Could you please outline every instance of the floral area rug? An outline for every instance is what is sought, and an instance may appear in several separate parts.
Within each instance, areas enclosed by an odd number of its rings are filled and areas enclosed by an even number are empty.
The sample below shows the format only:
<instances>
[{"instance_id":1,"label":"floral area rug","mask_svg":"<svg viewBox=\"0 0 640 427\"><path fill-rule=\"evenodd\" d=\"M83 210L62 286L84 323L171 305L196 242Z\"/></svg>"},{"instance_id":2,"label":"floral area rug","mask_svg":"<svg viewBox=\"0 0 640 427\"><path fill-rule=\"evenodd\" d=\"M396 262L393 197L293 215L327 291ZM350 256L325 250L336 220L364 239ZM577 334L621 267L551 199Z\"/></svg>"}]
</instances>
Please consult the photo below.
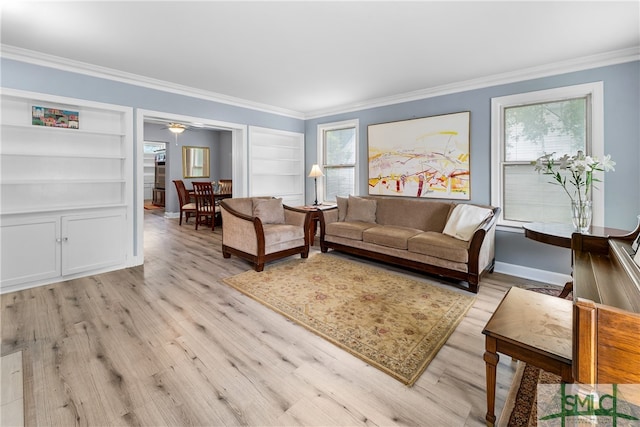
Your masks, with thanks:
<instances>
[{"instance_id":1,"label":"floral area rug","mask_svg":"<svg viewBox=\"0 0 640 427\"><path fill-rule=\"evenodd\" d=\"M319 254L306 259L297 259L267 266L263 272L249 271L223 280L229 285L306 328L409 386L415 382L454 330L474 302L474 297L401 276L381 269L326 254Z\"/></svg>"}]
</instances>

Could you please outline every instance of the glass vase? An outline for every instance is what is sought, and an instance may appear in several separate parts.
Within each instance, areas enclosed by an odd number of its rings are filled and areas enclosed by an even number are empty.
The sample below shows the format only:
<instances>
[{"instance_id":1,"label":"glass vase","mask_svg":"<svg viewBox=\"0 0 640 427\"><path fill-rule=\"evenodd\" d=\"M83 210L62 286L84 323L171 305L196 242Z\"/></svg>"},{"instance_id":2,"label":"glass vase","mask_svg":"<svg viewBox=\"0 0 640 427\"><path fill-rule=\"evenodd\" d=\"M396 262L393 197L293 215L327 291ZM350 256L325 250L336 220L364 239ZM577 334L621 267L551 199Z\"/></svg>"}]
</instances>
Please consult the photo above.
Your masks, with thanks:
<instances>
[{"instance_id":1,"label":"glass vase","mask_svg":"<svg viewBox=\"0 0 640 427\"><path fill-rule=\"evenodd\" d=\"M590 229L592 217L592 201L573 201L572 204L572 220L575 230L583 233L587 233Z\"/></svg>"}]
</instances>

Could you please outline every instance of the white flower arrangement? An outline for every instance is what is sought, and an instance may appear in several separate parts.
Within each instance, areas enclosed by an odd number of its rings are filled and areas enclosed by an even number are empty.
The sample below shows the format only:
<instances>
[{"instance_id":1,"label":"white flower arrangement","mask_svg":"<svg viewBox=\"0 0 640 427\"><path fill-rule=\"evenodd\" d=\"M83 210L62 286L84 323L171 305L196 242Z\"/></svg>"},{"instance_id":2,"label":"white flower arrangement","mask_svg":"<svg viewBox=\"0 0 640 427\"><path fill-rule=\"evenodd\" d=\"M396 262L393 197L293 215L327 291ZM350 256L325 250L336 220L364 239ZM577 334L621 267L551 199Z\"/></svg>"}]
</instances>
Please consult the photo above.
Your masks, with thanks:
<instances>
[{"instance_id":1,"label":"white flower arrangement","mask_svg":"<svg viewBox=\"0 0 640 427\"><path fill-rule=\"evenodd\" d=\"M614 171L615 162L611 160L611 155L606 155L601 162L596 157L586 156L582 151L578 151L576 155L572 156L565 154L558 159L554 159L555 153L546 154L538 158L535 162L535 170L546 175L551 175L554 181L550 181L550 183L561 186L570 198L573 203L581 204L590 199L589 195L592 190L594 182L601 182L594 176L594 172L601 171L601 172ZM559 172L562 170L568 170L570 174L564 175ZM573 191L569 190L568 185L573 185Z\"/></svg>"}]
</instances>

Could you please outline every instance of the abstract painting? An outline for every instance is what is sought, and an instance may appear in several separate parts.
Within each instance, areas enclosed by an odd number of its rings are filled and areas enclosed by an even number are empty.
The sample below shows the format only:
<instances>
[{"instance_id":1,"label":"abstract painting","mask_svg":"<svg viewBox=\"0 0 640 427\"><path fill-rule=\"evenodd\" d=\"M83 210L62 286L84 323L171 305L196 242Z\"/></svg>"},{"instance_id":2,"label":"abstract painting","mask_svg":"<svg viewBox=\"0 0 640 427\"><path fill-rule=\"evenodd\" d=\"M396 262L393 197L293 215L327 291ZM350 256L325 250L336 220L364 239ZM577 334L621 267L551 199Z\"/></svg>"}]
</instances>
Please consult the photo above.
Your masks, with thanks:
<instances>
[{"instance_id":1,"label":"abstract painting","mask_svg":"<svg viewBox=\"0 0 640 427\"><path fill-rule=\"evenodd\" d=\"M368 125L368 164L369 170L368 183L370 195L391 195L398 196L470 200L470 112L457 113L372 125Z\"/></svg>"}]
</instances>

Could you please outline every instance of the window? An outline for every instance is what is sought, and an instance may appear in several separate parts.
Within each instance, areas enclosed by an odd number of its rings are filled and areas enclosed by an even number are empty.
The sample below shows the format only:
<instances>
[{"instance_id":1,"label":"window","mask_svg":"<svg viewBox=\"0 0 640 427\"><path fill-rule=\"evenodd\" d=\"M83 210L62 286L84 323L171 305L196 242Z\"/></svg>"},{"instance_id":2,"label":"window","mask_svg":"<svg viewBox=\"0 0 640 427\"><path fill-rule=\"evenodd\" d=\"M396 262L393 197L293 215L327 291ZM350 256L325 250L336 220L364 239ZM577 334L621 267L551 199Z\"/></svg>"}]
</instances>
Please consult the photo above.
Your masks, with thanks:
<instances>
[{"instance_id":1,"label":"window","mask_svg":"<svg viewBox=\"0 0 640 427\"><path fill-rule=\"evenodd\" d=\"M527 222L558 222L571 223L570 201L561 186L549 184L551 178L535 171L532 163L542 155L555 153L558 158L564 154L574 155L578 150L603 159L603 131L602 82L501 97L492 99L492 204L502 208L498 225L518 227ZM598 189L593 192L593 225L603 225L604 208L603 183L599 183Z\"/></svg>"},{"instance_id":2,"label":"window","mask_svg":"<svg viewBox=\"0 0 640 427\"><path fill-rule=\"evenodd\" d=\"M323 169L324 178L318 182L319 192L324 202L336 202L336 196L344 196L352 194L358 194L357 157L358 145L358 131L359 123L357 119L343 122L318 125L318 157Z\"/></svg>"}]
</instances>

